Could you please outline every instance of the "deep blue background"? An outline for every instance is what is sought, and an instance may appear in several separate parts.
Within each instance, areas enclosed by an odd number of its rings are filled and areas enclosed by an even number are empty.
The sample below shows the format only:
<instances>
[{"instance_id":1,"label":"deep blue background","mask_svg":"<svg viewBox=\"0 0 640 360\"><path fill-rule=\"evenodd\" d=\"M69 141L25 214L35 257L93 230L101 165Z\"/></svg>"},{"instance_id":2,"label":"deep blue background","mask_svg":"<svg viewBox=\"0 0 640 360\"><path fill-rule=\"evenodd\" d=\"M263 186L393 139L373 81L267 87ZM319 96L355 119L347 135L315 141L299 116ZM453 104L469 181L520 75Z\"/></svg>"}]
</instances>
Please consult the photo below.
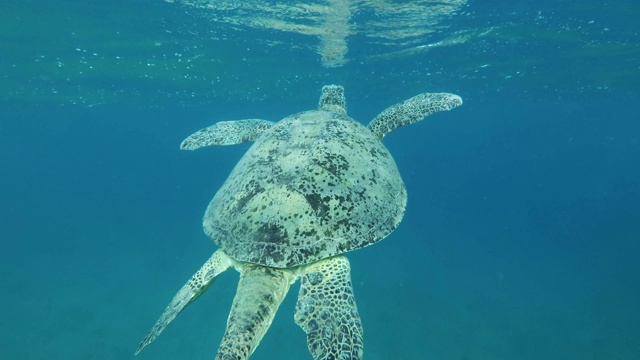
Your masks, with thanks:
<instances>
[{"instance_id":1,"label":"deep blue background","mask_svg":"<svg viewBox=\"0 0 640 360\"><path fill-rule=\"evenodd\" d=\"M640 359L640 286L640 209L639 36L629 19L638 17L638 5L623 2L614 8L594 2L527 5L506 2L489 6L471 2L462 15L448 19L449 30L493 28L490 37L407 57L368 62L368 49L355 43L344 68L322 69L312 49L268 48L253 39L260 31L238 32L207 21L200 11L158 1L98 3L8 1L2 4L2 89L0 103L0 289L0 347L6 359L128 359L173 295L216 248L200 230L205 206L249 145L209 148L190 153L178 150L179 142L193 131L221 120L258 117L276 121L291 113L316 107L322 83L345 84L349 114L365 124L386 107L423 91L453 91L465 98L464 106L391 133L385 140L404 178L410 197L405 219L396 232L377 245L349 254L358 304L365 330L366 359ZM156 342L144 350L139 359L211 359L221 338L238 277L230 271L174 322ZM293 323L296 285L252 359L309 359L303 332ZM176 50L150 44L167 41L169 28L175 49L217 61L188 65L173 58ZM202 31L225 33L227 40L213 40ZM164 57L160 71L144 64ZM312 48L315 39L299 38ZM194 73L211 74L207 80Z\"/></svg>"}]
</instances>

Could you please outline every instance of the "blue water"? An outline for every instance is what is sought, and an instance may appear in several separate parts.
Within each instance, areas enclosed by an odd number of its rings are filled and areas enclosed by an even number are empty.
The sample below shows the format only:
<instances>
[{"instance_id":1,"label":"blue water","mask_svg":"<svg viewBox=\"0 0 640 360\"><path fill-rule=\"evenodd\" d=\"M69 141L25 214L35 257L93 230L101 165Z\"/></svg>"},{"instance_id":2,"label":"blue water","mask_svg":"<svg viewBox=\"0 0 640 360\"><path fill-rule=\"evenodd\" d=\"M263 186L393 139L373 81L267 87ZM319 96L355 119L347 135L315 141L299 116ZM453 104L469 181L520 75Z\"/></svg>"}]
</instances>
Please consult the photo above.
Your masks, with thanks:
<instances>
[{"instance_id":1,"label":"blue water","mask_svg":"<svg viewBox=\"0 0 640 360\"><path fill-rule=\"evenodd\" d=\"M465 43L402 56L373 57L378 54L401 50L352 43L345 66L327 69L320 64L313 37L255 29L239 29L210 21L205 11L162 1L143 0L135 2L7 1L0 4L0 244L0 308L0 346L3 359L128 359L177 290L216 248L200 229L205 206L250 144L185 152L177 148L185 136L216 121L257 117L276 121L292 113L315 108L322 84L337 83L345 86L349 114L364 124L388 106L425 91L456 92L466 101L461 107L391 133L383 140L396 159L410 199L403 223L390 237L375 245L349 254L356 297L365 332L366 359L522 360L557 359L640 359L640 170L640 33L636 24L640 9L637 3L561 2L479 4L473 1L421 43L434 43L459 31L478 34ZM237 273L227 272L136 358L143 359L212 359L221 338L237 282ZM295 285L252 359L309 359L304 332L292 321L297 289ZM264 40L298 41L295 46L267 45Z\"/></svg>"}]
</instances>

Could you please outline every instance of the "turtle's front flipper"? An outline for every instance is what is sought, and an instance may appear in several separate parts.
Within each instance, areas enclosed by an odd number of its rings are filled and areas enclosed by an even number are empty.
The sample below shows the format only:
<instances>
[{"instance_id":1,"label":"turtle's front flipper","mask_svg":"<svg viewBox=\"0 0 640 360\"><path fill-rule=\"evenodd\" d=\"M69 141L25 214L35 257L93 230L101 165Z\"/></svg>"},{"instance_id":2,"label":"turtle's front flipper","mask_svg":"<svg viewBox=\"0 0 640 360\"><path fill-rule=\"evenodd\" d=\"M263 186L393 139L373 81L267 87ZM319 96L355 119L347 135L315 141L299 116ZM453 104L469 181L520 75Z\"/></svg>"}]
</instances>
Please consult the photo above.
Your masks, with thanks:
<instances>
[{"instance_id":1,"label":"turtle's front flipper","mask_svg":"<svg viewBox=\"0 0 640 360\"><path fill-rule=\"evenodd\" d=\"M189 136L181 143L180 148L183 150L194 150L205 146L216 145L232 145L244 142L251 142L256 140L260 134L274 125L274 123L270 121L258 119L248 119L244 120L222 121L203 129L197 131Z\"/></svg>"},{"instance_id":2,"label":"turtle's front flipper","mask_svg":"<svg viewBox=\"0 0 640 360\"><path fill-rule=\"evenodd\" d=\"M388 133L401 126L412 124L421 120L427 116L437 112L450 110L462 104L462 100L460 96L448 93L422 93L400 103L394 105L386 109L382 112L368 124L368 127L377 138L381 139Z\"/></svg>"},{"instance_id":3,"label":"turtle's front flipper","mask_svg":"<svg viewBox=\"0 0 640 360\"><path fill-rule=\"evenodd\" d=\"M228 269L231 264L231 259L224 253L218 249L212 256L191 278L178 292L172 300L147 336L143 340L135 352L136 355L147 345L154 341L157 337L171 321L177 317L188 305L194 301L201 295L211 286L218 275Z\"/></svg>"},{"instance_id":4,"label":"turtle's front flipper","mask_svg":"<svg viewBox=\"0 0 640 360\"><path fill-rule=\"evenodd\" d=\"M254 264L246 263L237 267L241 274L237 290L228 319L227 326L216 357L217 360L243 360L248 358L256 348L271 324L279 306L289 290L290 284L294 281L295 277L291 271L266 267Z\"/></svg>"},{"instance_id":5,"label":"turtle's front flipper","mask_svg":"<svg viewBox=\"0 0 640 360\"><path fill-rule=\"evenodd\" d=\"M309 265L305 268L295 312L295 321L307 334L308 347L314 359L319 360L338 359L359 360L363 358L363 333L362 326L356 305L350 278L350 269L348 259L343 256L335 256Z\"/></svg>"}]
</instances>

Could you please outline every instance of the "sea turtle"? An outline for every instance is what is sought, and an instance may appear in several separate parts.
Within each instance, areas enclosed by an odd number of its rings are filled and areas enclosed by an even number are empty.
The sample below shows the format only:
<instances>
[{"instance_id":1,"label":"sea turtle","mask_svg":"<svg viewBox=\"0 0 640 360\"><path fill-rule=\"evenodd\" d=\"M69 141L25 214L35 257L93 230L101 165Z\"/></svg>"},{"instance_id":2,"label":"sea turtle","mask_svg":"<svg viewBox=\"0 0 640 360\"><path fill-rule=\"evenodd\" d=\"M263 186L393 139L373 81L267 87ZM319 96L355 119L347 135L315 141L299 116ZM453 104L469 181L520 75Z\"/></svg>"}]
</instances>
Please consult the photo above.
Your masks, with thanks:
<instances>
[{"instance_id":1,"label":"sea turtle","mask_svg":"<svg viewBox=\"0 0 640 360\"><path fill-rule=\"evenodd\" d=\"M393 158L381 141L386 134L401 126L414 123L435 112L451 109L463 103L459 96L446 93L423 93L386 109L365 126L347 116L343 86L323 86L318 109L291 115L276 123L259 119L224 121L195 132L182 142L181 149L192 150L211 145L228 145L251 141L255 142L239 162L210 203L204 215L203 225L205 233L220 247L178 292L137 350L136 354L155 339L182 310L207 290L220 273L232 266L241 273L239 283L216 359L247 359L255 350L271 323L291 284L300 279L301 285L295 310L295 321L306 332L308 347L314 359L363 359L363 332L352 289L349 262L343 254L375 243L389 235L399 224L405 211L406 191Z\"/></svg>"}]
</instances>

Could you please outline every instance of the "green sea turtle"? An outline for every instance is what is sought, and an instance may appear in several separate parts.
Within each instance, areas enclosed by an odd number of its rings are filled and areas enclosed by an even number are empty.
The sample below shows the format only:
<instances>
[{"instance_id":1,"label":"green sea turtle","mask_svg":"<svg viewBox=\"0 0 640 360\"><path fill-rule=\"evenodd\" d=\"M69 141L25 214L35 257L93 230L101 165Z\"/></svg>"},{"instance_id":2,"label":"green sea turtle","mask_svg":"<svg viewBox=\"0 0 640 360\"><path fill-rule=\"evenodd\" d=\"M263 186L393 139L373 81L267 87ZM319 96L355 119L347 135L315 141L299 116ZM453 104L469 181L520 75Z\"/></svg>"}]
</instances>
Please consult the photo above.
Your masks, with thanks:
<instances>
[{"instance_id":1,"label":"green sea turtle","mask_svg":"<svg viewBox=\"0 0 640 360\"><path fill-rule=\"evenodd\" d=\"M208 206L203 219L204 232L220 247L178 292L137 350L136 354L155 339L182 310L207 290L217 277L231 266L240 272L239 283L216 359L247 359L255 350L271 323L291 284L300 279L301 285L295 310L295 321L306 332L308 347L314 359L363 359L363 332L352 289L349 263L344 253L376 243L391 233L402 220L406 203L406 190L393 159L381 140L389 132L401 126L414 123L435 112L451 109L463 103L459 96L446 93L423 93L386 109L365 126L347 116L344 90L340 85L323 86L318 109L291 115L276 123L258 119L219 122L192 134L182 142L181 149L194 150L204 146L236 144L249 141L255 142L239 162Z\"/></svg>"}]
</instances>

